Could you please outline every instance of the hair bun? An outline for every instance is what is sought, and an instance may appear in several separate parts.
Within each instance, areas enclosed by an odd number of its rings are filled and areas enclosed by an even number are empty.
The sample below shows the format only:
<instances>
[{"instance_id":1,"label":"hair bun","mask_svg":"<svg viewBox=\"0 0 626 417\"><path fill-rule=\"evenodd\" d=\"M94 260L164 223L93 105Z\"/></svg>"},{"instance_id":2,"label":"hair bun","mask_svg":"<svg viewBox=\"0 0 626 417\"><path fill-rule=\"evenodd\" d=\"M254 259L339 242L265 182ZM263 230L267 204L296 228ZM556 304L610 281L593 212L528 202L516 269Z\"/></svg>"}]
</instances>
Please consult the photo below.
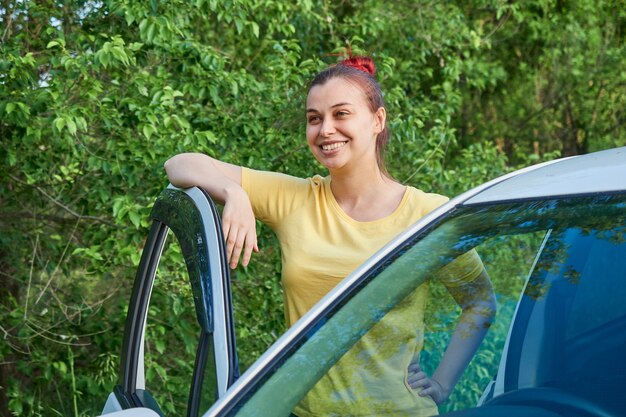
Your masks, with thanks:
<instances>
[{"instance_id":1,"label":"hair bun","mask_svg":"<svg viewBox=\"0 0 626 417\"><path fill-rule=\"evenodd\" d=\"M375 65L373 61L370 57L360 56L354 56L345 59L338 64L341 65L354 68L365 72L374 77L376 73L376 69Z\"/></svg>"}]
</instances>

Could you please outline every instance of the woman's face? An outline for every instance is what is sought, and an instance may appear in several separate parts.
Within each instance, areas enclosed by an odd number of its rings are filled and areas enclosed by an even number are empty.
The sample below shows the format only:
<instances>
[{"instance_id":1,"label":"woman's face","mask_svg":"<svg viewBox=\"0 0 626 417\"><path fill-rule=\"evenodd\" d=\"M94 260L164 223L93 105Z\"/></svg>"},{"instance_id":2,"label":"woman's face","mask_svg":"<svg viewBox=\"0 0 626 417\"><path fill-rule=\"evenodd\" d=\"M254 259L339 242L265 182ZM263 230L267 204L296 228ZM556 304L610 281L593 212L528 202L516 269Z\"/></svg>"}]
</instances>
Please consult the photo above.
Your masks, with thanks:
<instances>
[{"instance_id":1,"label":"woman's face","mask_svg":"<svg viewBox=\"0 0 626 417\"><path fill-rule=\"evenodd\" d=\"M309 91L306 108L307 127L306 132L308 145L317 160L332 172L344 169L378 169L376 161L376 138L385 126L385 109L381 107L375 112L371 112L364 93L357 84L342 78L335 77L331 79L324 84L315 86Z\"/></svg>"}]
</instances>

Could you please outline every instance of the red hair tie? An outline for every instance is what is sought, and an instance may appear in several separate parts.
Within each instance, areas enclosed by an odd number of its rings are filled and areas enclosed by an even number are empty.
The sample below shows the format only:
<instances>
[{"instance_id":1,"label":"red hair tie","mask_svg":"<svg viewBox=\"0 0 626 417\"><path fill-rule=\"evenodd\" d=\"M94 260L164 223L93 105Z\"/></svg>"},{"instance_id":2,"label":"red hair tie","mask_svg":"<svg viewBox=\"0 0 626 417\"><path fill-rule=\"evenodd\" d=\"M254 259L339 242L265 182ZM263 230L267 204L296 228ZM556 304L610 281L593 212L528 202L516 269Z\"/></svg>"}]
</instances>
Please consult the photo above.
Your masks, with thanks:
<instances>
[{"instance_id":1,"label":"red hair tie","mask_svg":"<svg viewBox=\"0 0 626 417\"><path fill-rule=\"evenodd\" d=\"M368 57L362 56L352 56L345 59L338 64L341 65L354 68L365 72L374 77L376 73L376 68L374 63L372 59Z\"/></svg>"}]
</instances>

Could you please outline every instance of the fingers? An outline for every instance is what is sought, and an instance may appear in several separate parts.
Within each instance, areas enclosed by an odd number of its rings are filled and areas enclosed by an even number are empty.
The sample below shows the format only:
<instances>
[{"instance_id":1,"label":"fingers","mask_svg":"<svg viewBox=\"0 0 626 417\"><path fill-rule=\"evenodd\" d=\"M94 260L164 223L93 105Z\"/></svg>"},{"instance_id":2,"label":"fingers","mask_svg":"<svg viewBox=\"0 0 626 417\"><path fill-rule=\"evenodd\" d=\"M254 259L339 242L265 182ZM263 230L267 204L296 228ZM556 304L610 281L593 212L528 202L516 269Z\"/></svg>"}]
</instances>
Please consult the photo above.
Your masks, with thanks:
<instances>
[{"instance_id":1,"label":"fingers","mask_svg":"<svg viewBox=\"0 0 626 417\"><path fill-rule=\"evenodd\" d=\"M243 237L236 230L232 230L229 235L227 239L227 254L229 265L231 269L235 269L239 261L240 255L243 248L244 247L245 237Z\"/></svg>"},{"instance_id":2,"label":"fingers","mask_svg":"<svg viewBox=\"0 0 626 417\"><path fill-rule=\"evenodd\" d=\"M222 224L226 245L226 253L230 268L235 270L240 260L243 267L247 266L250 260L252 252L258 252L256 229L256 220L247 194L242 190L238 193L233 193L229 199L225 202L222 214Z\"/></svg>"},{"instance_id":3,"label":"fingers","mask_svg":"<svg viewBox=\"0 0 626 417\"><path fill-rule=\"evenodd\" d=\"M421 368L419 364L415 363L416 364L410 364L408 368L407 382L412 389L420 389L418 395L423 397L430 396L436 403L441 397L441 388L438 382L428 377L428 376Z\"/></svg>"},{"instance_id":4,"label":"fingers","mask_svg":"<svg viewBox=\"0 0 626 417\"><path fill-rule=\"evenodd\" d=\"M445 393L443 388L437 380L429 377L426 373L422 371L419 365L414 366L410 364L409 369L409 373L407 377L407 382L412 389L420 389L418 395L422 397L430 397L438 404L445 400L448 394Z\"/></svg>"},{"instance_id":5,"label":"fingers","mask_svg":"<svg viewBox=\"0 0 626 417\"><path fill-rule=\"evenodd\" d=\"M445 392L443 388L439 382L433 379L429 379L429 384L421 390L418 394L420 396L430 396L435 402L435 403L439 404L446 400L449 394Z\"/></svg>"},{"instance_id":6,"label":"fingers","mask_svg":"<svg viewBox=\"0 0 626 417\"><path fill-rule=\"evenodd\" d=\"M419 363L411 363L408 368L408 373L417 372L421 371L421 367L420 367Z\"/></svg>"},{"instance_id":7,"label":"fingers","mask_svg":"<svg viewBox=\"0 0 626 417\"><path fill-rule=\"evenodd\" d=\"M429 386L430 384L428 377L425 373L421 371L413 374L411 374L407 377L407 381L412 388L416 388Z\"/></svg>"},{"instance_id":8,"label":"fingers","mask_svg":"<svg viewBox=\"0 0 626 417\"><path fill-rule=\"evenodd\" d=\"M429 395L432 399L436 401L437 393L437 391L435 387L431 385L431 386L422 389L418 394L418 395L424 397Z\"/></svg>"},{"instance_id":9,"label":"fingers","mask_svg":"<svg viewBox=\"0 0 626 417\"><path fill-rule=\"evenodd\" d=\"M408 369L407 382L412 388L416 388L424 385L424 380L427 376L421 369L419 363L413 363L409 365Z\"/></svg>"},{"instance_id":10,"label":"fingers","mask_svg":"<svg viewBox=\"0 0 626 417\"><path fill-rule=\"evenodd\" d=\"M256 233L248 233L245 238L245 241L243 249L243 253L241 261L242 266L246 267L250 260L252 252L258 252L256 237Z\"/></svg>"},{"instance_id":11,"label":"fingers","mask_svg":"<svg viewBox=\"0 0 626 417\"><path fill-rule=\"evenodd\" d=\"M230 267L230 261L232 258L232 254L236 241L236 234L234 237L230 229L230 225L224 218L223 223L223 233L226 243L226 253L227 259Z\"/></svg>"},{"instance_id":12,"label":"fingers","mask_svg":"<svg viewBox=\"0 0 626 417\"><path fill-rule=\"evenodd\" d=\"M243 225L235 225L225 219L223 223L223 230L226 241L226 253L230 268L234 270L237 266L241 257L241 266L247 266L250 260L252 252L258 252L257 240L255 226L252 224L252 229Z\"/></svg>"}]
</instances>

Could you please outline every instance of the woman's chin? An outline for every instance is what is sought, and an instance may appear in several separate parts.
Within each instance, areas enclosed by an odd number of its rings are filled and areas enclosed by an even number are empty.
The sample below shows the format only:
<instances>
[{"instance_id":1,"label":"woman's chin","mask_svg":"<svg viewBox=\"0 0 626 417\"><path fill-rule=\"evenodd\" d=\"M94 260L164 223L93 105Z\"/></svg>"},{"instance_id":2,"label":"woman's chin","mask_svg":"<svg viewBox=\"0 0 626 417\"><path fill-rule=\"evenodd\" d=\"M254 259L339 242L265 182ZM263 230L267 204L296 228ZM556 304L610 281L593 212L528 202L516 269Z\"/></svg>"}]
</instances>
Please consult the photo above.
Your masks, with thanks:
<instances>
[{"instance_id":1,"label":"woman's chin","mask_svg":"<svg viewBox=\"0 0 626 417\"><path fill-rule=\"evenodd\" d=\"M329 170L338 168L344 164L337 156L338 155L333 155L315 154L315 159L323 166Z\"/></svg>"},{"instance_id":2,"label":"woman's chin","mask_svg":"<svg viewBox=\"0 0 626 417\"><path fill-rule=\"evenodd\" d=\"M318 160L324 167L330 171L335 171L341 169L345 164L338 160L334 160L333 158L325 158L327 159Z\"/></svg>"}]
</instances>

